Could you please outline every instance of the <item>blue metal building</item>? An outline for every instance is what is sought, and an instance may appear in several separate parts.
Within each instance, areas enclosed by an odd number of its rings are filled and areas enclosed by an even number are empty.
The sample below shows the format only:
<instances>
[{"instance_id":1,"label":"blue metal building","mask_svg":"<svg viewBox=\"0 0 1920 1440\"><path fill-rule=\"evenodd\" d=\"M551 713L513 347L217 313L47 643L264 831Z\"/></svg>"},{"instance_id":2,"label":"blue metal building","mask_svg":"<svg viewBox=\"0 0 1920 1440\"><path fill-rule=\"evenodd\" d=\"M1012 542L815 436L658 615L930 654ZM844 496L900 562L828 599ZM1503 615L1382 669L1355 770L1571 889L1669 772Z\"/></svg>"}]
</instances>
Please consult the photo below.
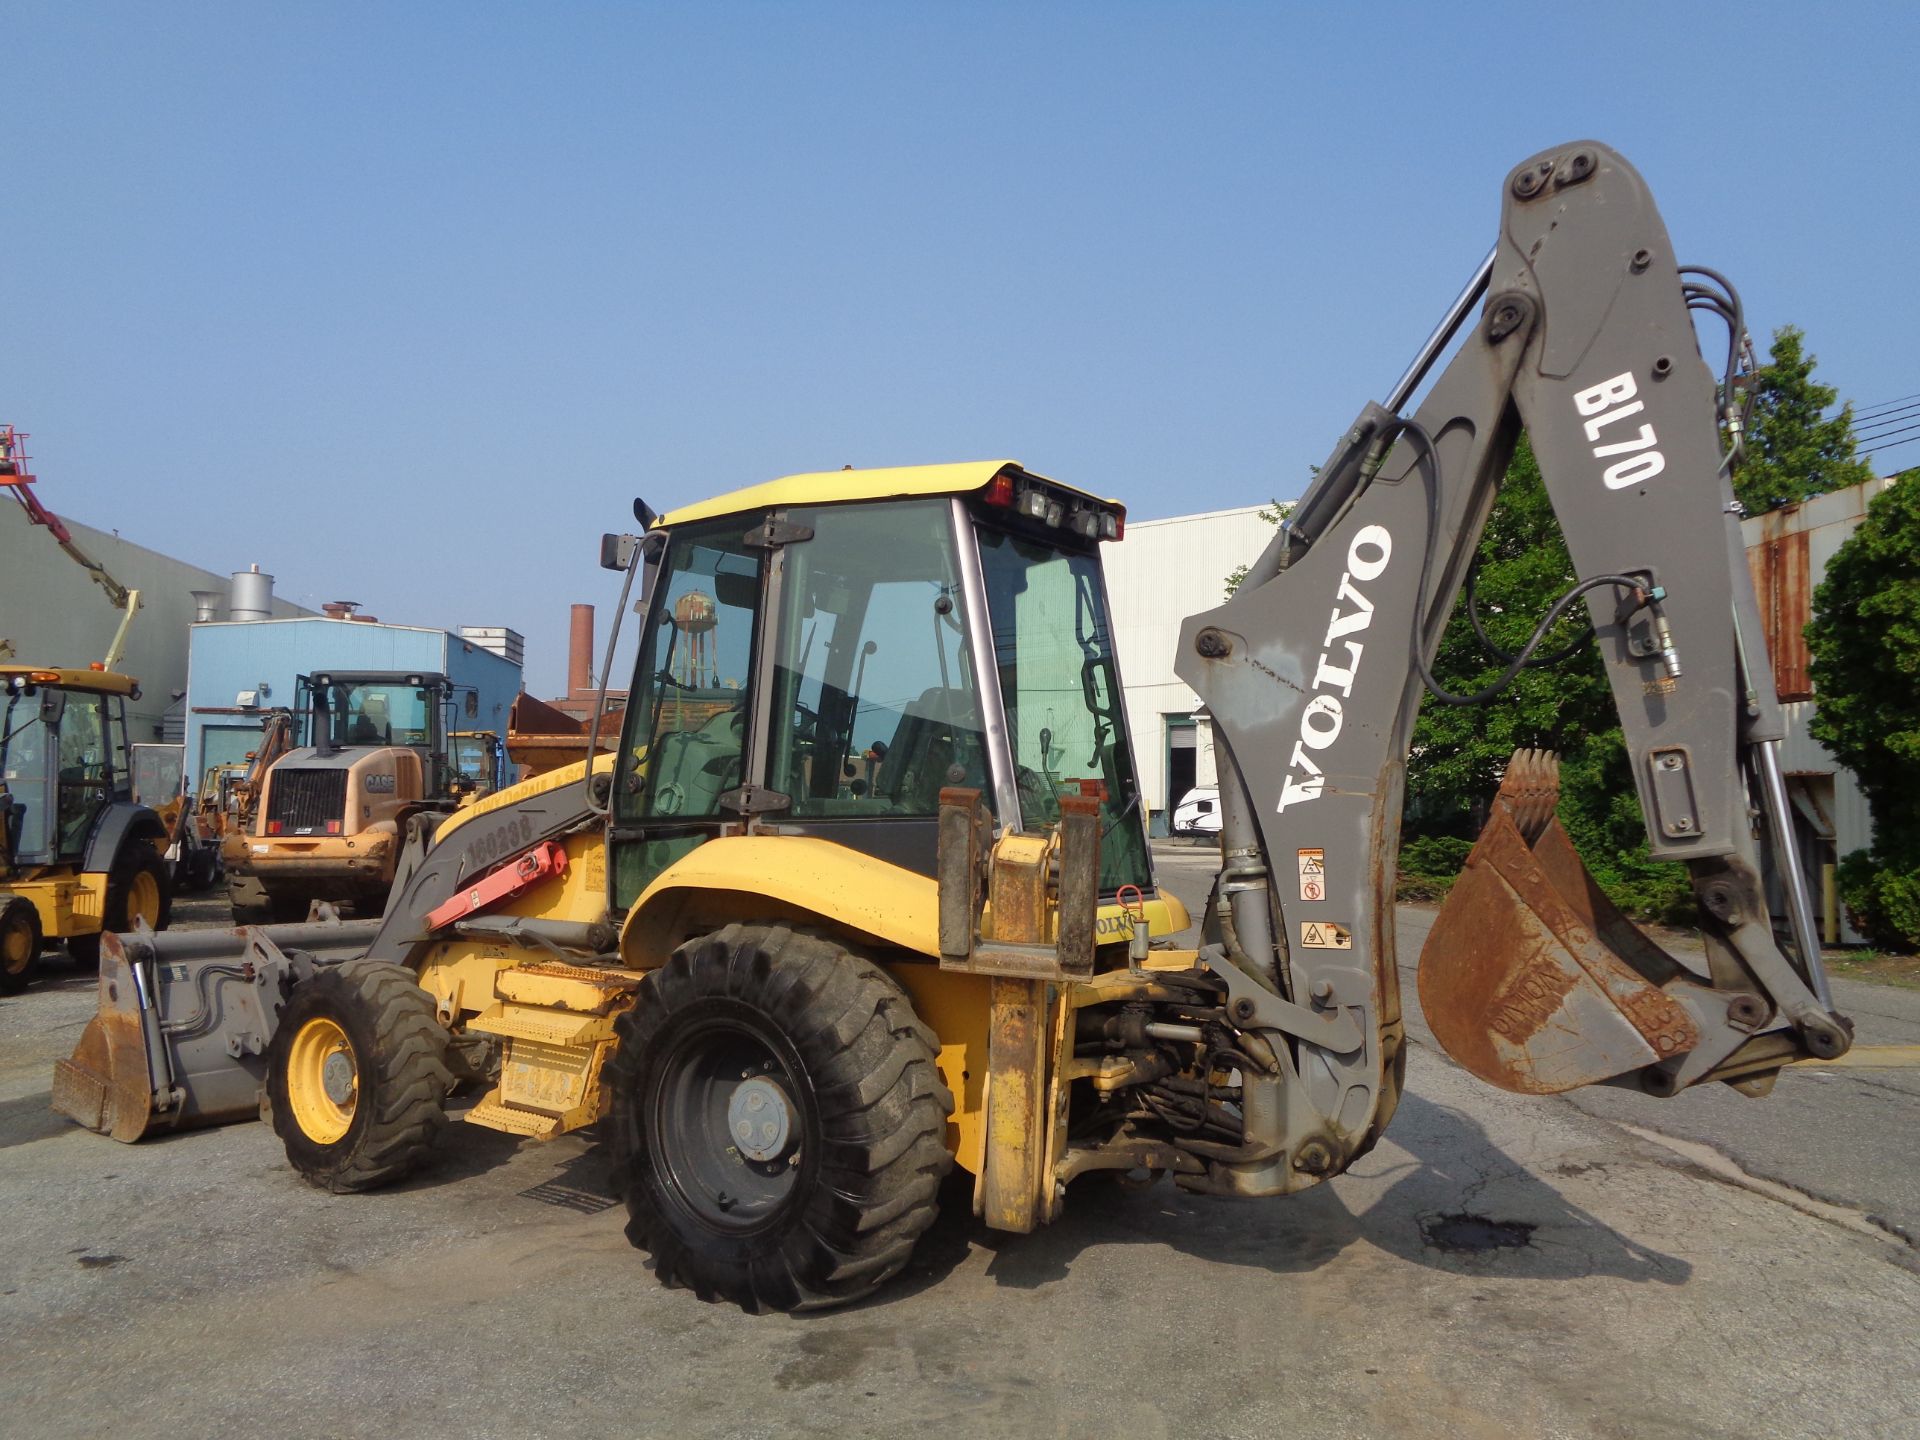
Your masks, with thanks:
<instances>
[{"instance_id":1,"label":"blue metal building","mask_svg":"<svg viewBox=\"0 0 1920 1440\"><path fill-rule=\"evenodd\" d=\"M346 619L316 617L199 623L192 627L189 649L186 740L188 765L195 789L210 765L240 760L258 744L264 711L295 704L296 677L320 671L415 671L445 673L456 686L473 686L476 700L470 712L464 702L452 729L496 731L504 740L510 706L521 687L521 667L468 640L443 630Z\"/></svg>"}]
</instances>

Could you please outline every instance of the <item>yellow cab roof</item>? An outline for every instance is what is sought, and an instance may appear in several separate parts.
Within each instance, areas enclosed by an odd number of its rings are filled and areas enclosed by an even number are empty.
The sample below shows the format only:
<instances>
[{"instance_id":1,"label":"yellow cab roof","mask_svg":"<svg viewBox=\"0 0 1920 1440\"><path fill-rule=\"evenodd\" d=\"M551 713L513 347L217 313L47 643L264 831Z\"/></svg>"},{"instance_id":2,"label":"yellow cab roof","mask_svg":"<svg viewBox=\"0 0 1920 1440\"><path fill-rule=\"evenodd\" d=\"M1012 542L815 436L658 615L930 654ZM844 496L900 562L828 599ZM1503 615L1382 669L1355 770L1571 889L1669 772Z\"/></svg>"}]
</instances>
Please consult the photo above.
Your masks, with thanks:
<instances>
[{"instance_id":1,"label":"yellow cab roof","mask_svg":"<svg viewBox=\"0 0 1920 1440\"><path fill-rule=\"evenodd\" d=\"M1003 472L1044 482L1047 486L1099 500L1095 495L1027 471L1017 463L1006 459L931 465L842 470L791 475L740 489L671 511L656 523L666 527L767 508L810 506L845 502L973 493L984 488ZM1118 501L1101 500L1119 510Z\"/></svg>"},{"instance_id":2,"label":"yellow cab roof","mask_svg":"<svg viewBox=\"0 0 1920 1440\"><path fill-rule=\"evenodd\" d=\"M0 665L0 688L4 688L14 675L26 675L37 684L51 684L74 690L130 696L137 683L133 678L122 674L87 668L73 668L7 663Z\"/></svg>"}]
</instances>

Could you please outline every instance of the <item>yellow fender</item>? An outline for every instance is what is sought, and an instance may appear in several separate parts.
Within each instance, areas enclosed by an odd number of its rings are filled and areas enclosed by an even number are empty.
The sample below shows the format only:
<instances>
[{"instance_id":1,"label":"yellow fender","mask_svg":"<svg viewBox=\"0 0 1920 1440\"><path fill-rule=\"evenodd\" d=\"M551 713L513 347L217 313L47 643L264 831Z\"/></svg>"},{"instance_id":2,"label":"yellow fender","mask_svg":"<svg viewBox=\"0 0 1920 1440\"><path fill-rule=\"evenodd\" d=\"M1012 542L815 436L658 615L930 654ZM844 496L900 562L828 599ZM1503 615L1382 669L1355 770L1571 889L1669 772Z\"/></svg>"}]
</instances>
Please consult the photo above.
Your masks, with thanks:
<instances>
[{"instance_id":1,"label":"yellow fender","mask_svg":"<svg viewBox=\"0 0 1920 1440\"><path fill-rule=\"evenodd\" d=\"M933 879L822 838L761 834L717 838L702 844L663 871L630 907L621 931L620 954L624 965L644 970L663 964L677 944L690 936L737 921L788 920L825 925L933 958L938 958L938 886ZM1145 902L1150 935L1177 933L1191 922L1178 898L1165 893ZM1111 903L1099 910L1095 929L1099 944L1124 943L1133 933L1128 915Z\"/></svg>"},{"instance_id":2,"label":"yellow fender","mask_svg":"<svg viewBox=\"0 0 1920 1440\"><path fill-rule=\"evenodd\" d=\"M700 845L657 876L629 910L622 927L619 949L623 964L638 969L656 968L686 937L736 921L789 920L828 926L931 957L938 957L938 892L935 880L827 840L805 836L745 835L717 838Z\"/></svg>"}]
</instances>

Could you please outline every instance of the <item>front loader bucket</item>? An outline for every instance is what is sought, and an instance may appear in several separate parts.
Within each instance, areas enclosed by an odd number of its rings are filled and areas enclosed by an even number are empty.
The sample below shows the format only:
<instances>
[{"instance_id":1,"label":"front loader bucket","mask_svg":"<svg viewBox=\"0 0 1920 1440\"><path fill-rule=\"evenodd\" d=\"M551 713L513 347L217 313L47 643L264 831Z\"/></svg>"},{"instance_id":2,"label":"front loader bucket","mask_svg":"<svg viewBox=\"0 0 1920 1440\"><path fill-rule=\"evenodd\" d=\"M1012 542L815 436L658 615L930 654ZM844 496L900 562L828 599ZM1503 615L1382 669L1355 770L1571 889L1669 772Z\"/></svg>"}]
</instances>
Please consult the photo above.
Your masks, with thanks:
<instances>
[{"instance_id":1,"label":"front loader bucket","mask_svg":"<svg viewBox=\"0 0 1920 1440\"><path fill-rule=\"evenodd\" d=\"M55 1064L51 1107L85 1127L128 1144L162 1130L194 1128L257 1118L267 1048L287 993L314 965L363 953L379 926L377 921L342 924L336 921L238 930L106 935L102 939L97 1009L70 1058Z\"/></svg>"},{"instance_id":2,"label":"front loader bucket","mask_svg":"<svg viewBox=\"0 0 1920 1440\"><path fill-rule=\"evenodd\" d=\"M1417 986L1426 1019L1447 1054L1476 1076L1503 1089L1530 1094L1557 1093L1619 1077L1682 1055L1700 1043L1699 1028L1688 1011L1659 987L1684 969L1614 907L1588 873L1557 818L1558 760L1548 751L1517 751L1495 799L1490 820L1441 910L1420 957Z\"/></svg>"},{"instance_id":3,"label":"front loader bucket","mask_svg":"<svg viewBox=\"0 0 1920 1440\"><path fill-rule=\"evenodd\" d=\"M116 935L102 937L99 973L99 1003L71 1057L56 1063L52 1089L52 1109L93 1130L129 1144L147 1134L154 1117L150 1055L132 973Z\"/></svg>"}]
</instances>

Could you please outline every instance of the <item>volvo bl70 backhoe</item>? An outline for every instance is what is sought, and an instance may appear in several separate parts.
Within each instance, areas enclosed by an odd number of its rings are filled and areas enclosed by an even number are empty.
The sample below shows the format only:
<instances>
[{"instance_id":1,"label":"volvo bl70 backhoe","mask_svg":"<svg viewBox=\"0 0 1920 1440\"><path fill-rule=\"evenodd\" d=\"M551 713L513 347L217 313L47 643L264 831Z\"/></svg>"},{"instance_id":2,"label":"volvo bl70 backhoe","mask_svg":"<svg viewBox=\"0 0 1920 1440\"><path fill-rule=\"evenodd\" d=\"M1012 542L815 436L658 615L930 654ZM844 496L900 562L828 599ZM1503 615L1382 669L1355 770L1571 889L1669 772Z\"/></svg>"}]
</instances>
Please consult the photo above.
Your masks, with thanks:
<instances>
[{"instance_id":1,"label":"volvo bl70 backhoe","mask_svg":"<svg viewBox=\"0 0 1920 1440\"><path fill-rule=\"evenodd\" d=\"M1553 757L1518 754L1420 961L1424 1011L1447 1051L1483 1080L1529 1094L1607 1083L1663 1097L1711 1080L1761 1094L1789 1060L1840 1055L1850 1036L1827 996L1774 753L1781 725L1729 486L1745 340L1737 299L1715 274L1681 268L1641 177L1609 148L1582 142L1538 154L1507 177L1497 249L1385 403L1365 408L1230 602L1185 622L1177 666L1212 712L1220 757L1221 869L1197 949L1156 942L1186 917L1154 892L1098 556L1123 528L1121 508L1005 462L795 476L678 510L602 547L644 597L638 661L616 753L509 788L452 817L419 817L382 921L120 940L102 976L101 1012L55 1083L60 1109L119 1138L268 1111L297 1172L336 1191L393 1181L423 1159L457 1089L479 1090L464 1120L534 1138L602 1122L635 1240L665 1281L754 1308L820 1307L864 1296L903 1266L956 1164L986 1225L1021 1232L1058 1217L1075 1178L1109 1170L1237 1197L1297 1192L1341 1173L1378 1140L1400 1097L1406 1062L1392 908L1403 767L1433 653L1519 433L1529 431L1580 577L1506 669L1517 675L1554 622L1583 602L1618 705L1653 855L1688 868L1705 929L1705 961L1668 954L1608 905L1556 823ZM1727 322L1729 360L1718 377L1702 360L1692 312ZM1457 352L1414 410L1408 402L1453 342ZM1768 875L1785 904L1786 935L1769 920Z\"/></svg>"}]
</instances>

